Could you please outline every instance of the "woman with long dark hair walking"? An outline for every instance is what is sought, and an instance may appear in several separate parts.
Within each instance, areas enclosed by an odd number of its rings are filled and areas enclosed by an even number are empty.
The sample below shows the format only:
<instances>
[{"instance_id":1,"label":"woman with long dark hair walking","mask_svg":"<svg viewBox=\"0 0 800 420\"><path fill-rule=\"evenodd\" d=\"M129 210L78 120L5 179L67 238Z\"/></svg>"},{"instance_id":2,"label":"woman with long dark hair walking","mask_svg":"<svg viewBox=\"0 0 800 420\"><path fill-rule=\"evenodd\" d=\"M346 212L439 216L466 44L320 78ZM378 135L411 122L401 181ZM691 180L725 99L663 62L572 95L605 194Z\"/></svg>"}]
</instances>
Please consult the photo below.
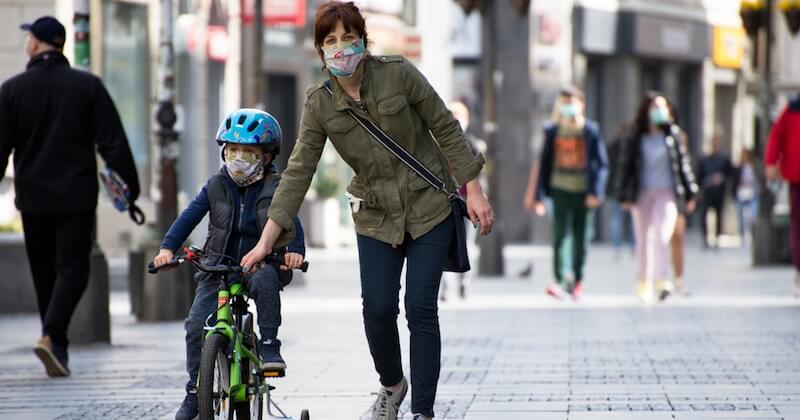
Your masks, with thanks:
<instances>
[{"instance_id":1,"label":"woman with long dark hair walking","mask_svg":"<svg viewBox=\"0 0 800 420\"><path fill-rule=\"evenodd\" d=\"M681 139L681 129L676 123L676 114L672 105L662 93L649 92L643 98L639 106L635 120L635 128L630 138L623 143L615 182L618 199L626 209L631 209L634 220L637 265L636 274L637 281L636 290L638 296L645 303L654 302L654 288L661 299L666 298L675 288L669 279L670 241L674 233L679 213L690 213L695 207L694 198L698 190L688 153Z\"/></svg>"}]
</instances>

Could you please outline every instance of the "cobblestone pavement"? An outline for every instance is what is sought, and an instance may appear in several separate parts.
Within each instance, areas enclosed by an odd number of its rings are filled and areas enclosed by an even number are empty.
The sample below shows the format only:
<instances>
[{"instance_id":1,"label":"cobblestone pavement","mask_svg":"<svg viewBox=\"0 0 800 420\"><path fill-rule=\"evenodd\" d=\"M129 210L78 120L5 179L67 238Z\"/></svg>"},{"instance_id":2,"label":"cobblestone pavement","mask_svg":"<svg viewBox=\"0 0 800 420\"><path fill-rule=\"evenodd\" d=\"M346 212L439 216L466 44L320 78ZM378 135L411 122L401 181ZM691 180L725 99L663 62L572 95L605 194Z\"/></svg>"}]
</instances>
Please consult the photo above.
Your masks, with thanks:
<instances>
[{"instance_id":1,"label":"cobblestone pavement","mask_svg":"<svg viewBox=\"0 0 800 420\"><path fill-rule=\"evenodd\" d=\"M530 259L536 264L533 279L478 279L472 282L470 296L465 302L452 297L442 305L443 363L436 409L437 418L480 420L499 419L586 420L590 419L649 420L674 419L800 419L800 305L789 296L791 271L788 267L752 270L739 250L724 250L717 253L689 252L691 297L644 308L629 295L632 262L627 255L616 261L613 251L603 248L591 251L584 303L551 303L541 293L548 280L547 249L526 247L509 250L509 273L517 273ZM127 295L118 292L112 296L113 344L72 348L71 357L72 378L49 380L29 348L38 336L38 318L32 315L0 316L0 419L171 419L182 397L185 378L182 322L138 323L127 313ZM296 416L307 407L313 419L361 419L371 404L377 381L363 335L354 258L350 251L311 253L312 267L304 287L289 288L284 294L283 352L289 364L288 377L274 382L276 399L285 411ZM410 400L402 406L407 420Z\"/></svg>"}]
</instances>

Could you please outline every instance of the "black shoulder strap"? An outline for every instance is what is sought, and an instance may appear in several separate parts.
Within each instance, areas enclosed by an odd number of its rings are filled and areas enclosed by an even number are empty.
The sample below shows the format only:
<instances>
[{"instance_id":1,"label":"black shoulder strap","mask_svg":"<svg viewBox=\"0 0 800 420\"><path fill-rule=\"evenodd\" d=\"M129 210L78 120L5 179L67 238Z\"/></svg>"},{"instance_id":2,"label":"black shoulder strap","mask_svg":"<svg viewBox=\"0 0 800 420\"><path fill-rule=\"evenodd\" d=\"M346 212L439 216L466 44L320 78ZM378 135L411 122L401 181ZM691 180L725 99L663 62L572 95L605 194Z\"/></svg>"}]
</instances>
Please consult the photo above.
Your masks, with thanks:
<instances>
[{"instance_id":1,"label":"black shoulder strap","mask_svg":"<svg viewBox=\"0 0 800 420\"><path fill-rule=\"evenodd\" d=\"M447 193L445 182L396 142L375 123L370 119L360 116L348 109L348 113L375 139L415 173L427 181L435 190ZM324 86L327 92L332 96L331 81L326 79Z\"/></svg>"}]
</instances>

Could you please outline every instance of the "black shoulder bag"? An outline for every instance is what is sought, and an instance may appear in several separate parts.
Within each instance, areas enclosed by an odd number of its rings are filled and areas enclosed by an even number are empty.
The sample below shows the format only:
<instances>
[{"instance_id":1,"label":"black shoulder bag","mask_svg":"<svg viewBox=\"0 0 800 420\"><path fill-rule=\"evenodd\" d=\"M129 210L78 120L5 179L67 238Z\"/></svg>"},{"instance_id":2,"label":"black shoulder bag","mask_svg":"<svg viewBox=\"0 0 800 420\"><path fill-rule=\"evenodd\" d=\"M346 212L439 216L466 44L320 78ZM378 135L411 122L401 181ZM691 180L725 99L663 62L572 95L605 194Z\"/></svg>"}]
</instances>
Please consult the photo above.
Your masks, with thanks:
<instances>
[{"instance_id":1,"label":"black shoulder bag","mask_svg":"<svg viewBox=\"0 0 800 420\"><path fill-rule=\"evenodd\" d=\"M451 216L454 222L455 231L444 267L444 271L460 273L464 273L470 270L470 262L468 257L465 218L468 219L467 207L463 198L455 192L448 192L444 181L397 143L376 124L372 120L360 116L349 110L349 114L375 139L390 152L419 176L428 182L434 189L447 195L452 208ZM326 80L324 86L328 93L332 95L330 80Z\"/></svg>"}]
</instances>

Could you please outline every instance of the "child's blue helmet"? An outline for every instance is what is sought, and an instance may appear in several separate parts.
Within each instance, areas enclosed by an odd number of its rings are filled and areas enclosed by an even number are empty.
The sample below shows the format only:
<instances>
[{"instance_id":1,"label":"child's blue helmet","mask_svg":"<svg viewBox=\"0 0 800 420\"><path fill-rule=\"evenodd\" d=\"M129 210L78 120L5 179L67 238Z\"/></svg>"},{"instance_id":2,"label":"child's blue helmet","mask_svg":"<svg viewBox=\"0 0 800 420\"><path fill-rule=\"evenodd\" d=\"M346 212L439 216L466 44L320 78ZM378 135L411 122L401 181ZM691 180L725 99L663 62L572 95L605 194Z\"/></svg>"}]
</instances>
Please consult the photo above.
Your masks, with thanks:
<instances>
[{"instance_id":1,"label":"child's blue helmet","mask_svg":"<svg viewBox=\"0 0 800 420\"><path fill-rule=\"evenodd\" d=\"M276 156L279 152L282 138L282 131L278 122L272 115L262 110L247 108L242 108L228 115L219 127L216 136L216 140L220 146L226 143L264 146L266 150Z\"/></svg>"}]
</instances>

